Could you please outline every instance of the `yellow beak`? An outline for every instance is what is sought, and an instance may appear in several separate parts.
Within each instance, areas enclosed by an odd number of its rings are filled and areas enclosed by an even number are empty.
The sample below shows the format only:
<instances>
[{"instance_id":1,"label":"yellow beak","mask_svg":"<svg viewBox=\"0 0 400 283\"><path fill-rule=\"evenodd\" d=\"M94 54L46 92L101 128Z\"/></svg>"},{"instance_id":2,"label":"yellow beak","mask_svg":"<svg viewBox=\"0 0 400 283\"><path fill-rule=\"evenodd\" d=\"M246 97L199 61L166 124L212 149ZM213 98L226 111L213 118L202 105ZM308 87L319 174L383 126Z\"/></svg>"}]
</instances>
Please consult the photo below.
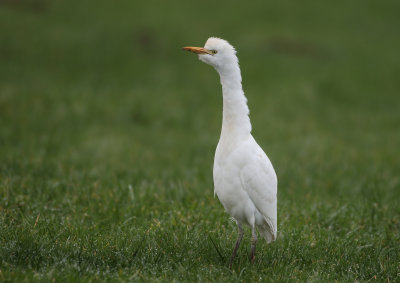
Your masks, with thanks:
<instances>
[{"instance_id":1,"label":"yellow beak","mask_svg":"<svg viewBox=\"0 0 400 283\"><path fill-rule=\"evenodd\" d=\"M209 50L201 47L183 47L183 49L197 54L206 54L213 55L212 51Z\"/></svg>"}]
</instances>

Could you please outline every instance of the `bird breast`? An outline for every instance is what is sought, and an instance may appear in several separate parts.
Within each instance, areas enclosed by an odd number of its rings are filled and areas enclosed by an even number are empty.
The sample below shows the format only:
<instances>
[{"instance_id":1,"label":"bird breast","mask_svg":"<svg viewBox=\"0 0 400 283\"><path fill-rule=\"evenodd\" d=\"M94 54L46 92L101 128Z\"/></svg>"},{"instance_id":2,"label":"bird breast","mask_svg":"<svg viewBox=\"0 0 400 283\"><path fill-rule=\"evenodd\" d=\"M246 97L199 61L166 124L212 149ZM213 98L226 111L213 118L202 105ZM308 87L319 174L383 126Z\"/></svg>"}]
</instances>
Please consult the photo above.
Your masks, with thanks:
<instances>
[{"instance_id":1,"label":"bird breast","mask_svg":"<svg viewBox=\"0 0 400 283\"><path fill-rule=\"evenodd\" d=\"M241 170L247 164L247 159L251 154L251 152L246 145L247 141L238 142L238 140L220 139L217 148L214 161L214 167L213 172L215 193L224 207L226 211L238 220L243 219L244 222L247 217L246 215L251 214L251 211L254 207L246 191L244 190L240 175Z\"/></svg>"}]
</instances>

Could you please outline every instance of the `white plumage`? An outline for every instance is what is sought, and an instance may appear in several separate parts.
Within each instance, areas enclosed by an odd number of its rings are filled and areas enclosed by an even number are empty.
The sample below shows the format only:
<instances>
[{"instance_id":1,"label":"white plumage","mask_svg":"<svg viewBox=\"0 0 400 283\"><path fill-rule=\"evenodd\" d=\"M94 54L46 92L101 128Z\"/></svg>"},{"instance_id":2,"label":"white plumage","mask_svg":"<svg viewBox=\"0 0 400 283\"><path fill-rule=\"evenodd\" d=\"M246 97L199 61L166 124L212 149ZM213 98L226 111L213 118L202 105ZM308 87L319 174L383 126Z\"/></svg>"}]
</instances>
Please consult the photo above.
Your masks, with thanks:
<instances>
[{"instance_id":1,"label":"white plumage","mask_svg":"<svg viewBox=\"0 0 400 283\"><path fill-rule=\"evenodd\" d=\"M268 243L276 239L277 231L277 178L273 167L268 157L257 143L251 134L251 126L247 101L242 88L240 69L235 49L226 40L212 37L207 40L204 48L196 47L185 47L183 49L199 54L199 59L215 68L220 76L223 94L223 118L220 139L216 150L213 169L214 191L227 212L236 220L239 230L238 238L229 263L230 268L243 236L242 223L250 226L252 231L251 260L254 261L257 238L255 227L257 227L260 233Z\"/></svg>"}]
</instances>

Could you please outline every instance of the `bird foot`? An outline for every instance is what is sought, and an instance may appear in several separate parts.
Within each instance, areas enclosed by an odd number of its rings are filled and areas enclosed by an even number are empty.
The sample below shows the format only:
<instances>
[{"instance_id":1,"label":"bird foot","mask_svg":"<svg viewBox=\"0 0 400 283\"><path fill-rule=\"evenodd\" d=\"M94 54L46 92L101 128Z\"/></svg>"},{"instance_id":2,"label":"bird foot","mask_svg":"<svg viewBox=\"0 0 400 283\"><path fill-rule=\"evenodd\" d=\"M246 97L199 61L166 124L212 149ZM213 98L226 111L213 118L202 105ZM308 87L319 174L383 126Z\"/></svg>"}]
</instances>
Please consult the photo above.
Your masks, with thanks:
<instances>
[{"instance_id":1,"label":"bird foot","mask_svg":"<svg viewBox=\"0 0 400 283\"><path fill-rule=\"evenodd\" d=\"M256 258L255 254L256 248L255 244L253 245L252 245L251 249L250 258L250 262L253 264L255 261L255 256Z\"/></svg>"}]
</instances>

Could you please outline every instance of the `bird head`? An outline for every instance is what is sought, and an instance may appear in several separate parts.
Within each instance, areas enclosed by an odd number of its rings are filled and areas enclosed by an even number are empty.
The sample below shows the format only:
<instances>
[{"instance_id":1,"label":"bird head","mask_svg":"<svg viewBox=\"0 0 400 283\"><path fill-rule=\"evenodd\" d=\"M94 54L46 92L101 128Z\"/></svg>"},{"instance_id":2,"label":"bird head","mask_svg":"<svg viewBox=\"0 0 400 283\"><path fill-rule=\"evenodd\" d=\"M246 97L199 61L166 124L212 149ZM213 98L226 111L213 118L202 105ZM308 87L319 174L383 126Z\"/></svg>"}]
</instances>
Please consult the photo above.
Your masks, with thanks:
<instances>
[{"instance_id":1,"label":"bird head","mask_svg":"<svg viewBox=\"0 0 400 283\"><path fill-rule=\"evenodd\" d=\"M233 64L237 64L238 60L236 56L236 51L232 45L225 40L218 38L214 37L210 37L207 41L204 47L185 47L182 49L198 54L200 60L214 67L217 71L221 71L225 68Z\"/></svg>"}]
</instances>

